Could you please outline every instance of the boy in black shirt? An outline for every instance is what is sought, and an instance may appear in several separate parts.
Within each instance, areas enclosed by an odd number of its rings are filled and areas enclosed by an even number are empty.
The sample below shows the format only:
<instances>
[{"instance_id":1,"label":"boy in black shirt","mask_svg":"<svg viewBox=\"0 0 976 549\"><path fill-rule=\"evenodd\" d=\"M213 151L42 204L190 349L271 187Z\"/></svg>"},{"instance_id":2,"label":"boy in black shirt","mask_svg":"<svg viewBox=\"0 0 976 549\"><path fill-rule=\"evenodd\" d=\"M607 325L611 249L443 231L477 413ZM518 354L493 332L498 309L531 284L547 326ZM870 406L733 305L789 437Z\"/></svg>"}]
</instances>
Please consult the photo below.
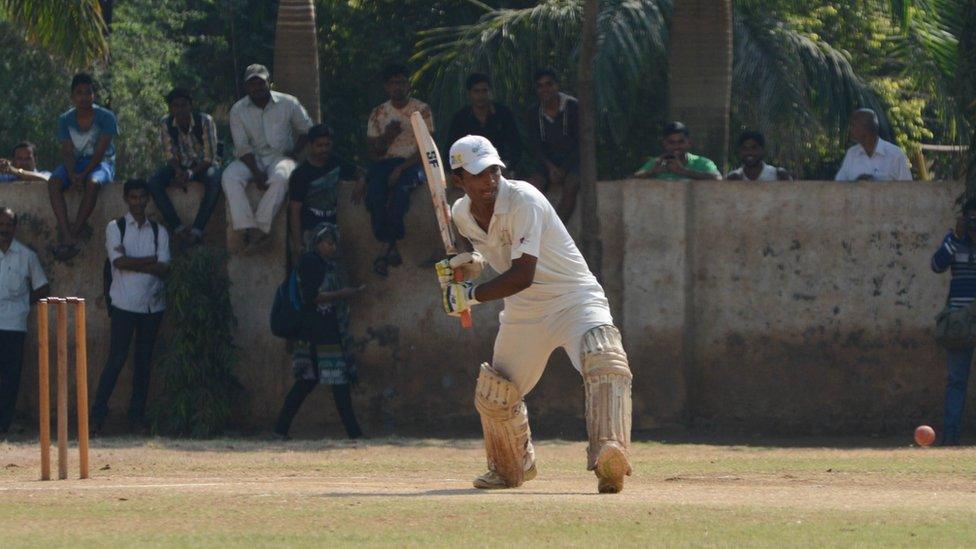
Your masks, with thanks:
<instances>
[{"instance_id":1,"label":"boy in black shirt","mask_svg":"<svg viewBox=\"0 0 976 549\"><path fill-rule=\"evenodd\" d=\"M354 165L339 158L332 154L333 145L332 130L325 124L319 124L312 127L308 133L309 150L307 159L292 172L289 181L290 218L289 225L292 249L296 254L306 247L306 232L323 222L337 224L338 193L339 181L357 180L357 185L352 196L353 204L361 203L365 190L365 178L363 172Z\"/></svg>"}]
</instances>

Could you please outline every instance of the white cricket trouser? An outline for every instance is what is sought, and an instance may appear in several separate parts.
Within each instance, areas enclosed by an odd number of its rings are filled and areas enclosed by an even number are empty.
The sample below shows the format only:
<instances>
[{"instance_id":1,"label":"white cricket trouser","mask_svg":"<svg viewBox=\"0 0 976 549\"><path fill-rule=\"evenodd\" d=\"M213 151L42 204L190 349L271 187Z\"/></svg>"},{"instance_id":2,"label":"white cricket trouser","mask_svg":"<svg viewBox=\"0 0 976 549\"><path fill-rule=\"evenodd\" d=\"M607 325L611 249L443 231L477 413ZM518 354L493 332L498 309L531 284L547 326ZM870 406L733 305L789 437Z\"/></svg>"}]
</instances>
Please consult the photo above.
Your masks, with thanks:
<instances>
[{"instance_id":1,"label":"white cricket trouser","mask_svg":"<svg viewBox=\"0 0 976 549\"><path fill-rule=\"evenodd\" d=\"M285 157L257 157L256 161L258 165L267 175L269 188L260 199L257 209L253 211L245 189L252 178L251 170L241 160L234 160L224 171L222 177L222 185L227 201L231 224L234 230L241 230L255 228L269 234L275 216L284 202L288 191L288 181L291 173L296 167L295 160Z\"/></svg>"},{"instance_id":2,"label":"white cricket trouser","mask_svg":"<svg viewBox=\"0 0 976 549\"><path fill-rule=\"evenodd\" d=\"M581 372L582 366L581 356L583 335L591 329L603 325L614 325L606 297L591 298L585 302L545 317L530 319L514 319L507 317L504 311L499 315L501 324L494 346L492 366L516 385L523 396L529 393L539 380L546 367L550 355L558 347L564 348L577 371Z\"/></svg>"}]
</instances>

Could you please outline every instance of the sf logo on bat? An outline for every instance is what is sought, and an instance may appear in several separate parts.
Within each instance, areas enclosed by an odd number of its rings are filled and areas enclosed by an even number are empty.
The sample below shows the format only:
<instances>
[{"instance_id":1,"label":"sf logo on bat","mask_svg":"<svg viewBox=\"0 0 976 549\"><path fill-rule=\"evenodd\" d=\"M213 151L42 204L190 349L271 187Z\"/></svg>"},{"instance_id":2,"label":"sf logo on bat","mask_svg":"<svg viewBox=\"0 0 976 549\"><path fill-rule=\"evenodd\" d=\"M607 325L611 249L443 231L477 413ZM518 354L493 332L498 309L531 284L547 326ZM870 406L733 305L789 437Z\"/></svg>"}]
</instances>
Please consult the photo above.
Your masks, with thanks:
<instances>
[{"instance_id":1,"label":"sf logo on bat","mask_svg":"<svg viewBox=\"0 0 976 549\"><path fill-rule=\"evenodd\" d=\"M439 164L436 151L426 151L426 155L428 163L433 167L439 167Z\"/></svg>"}]
</instances>

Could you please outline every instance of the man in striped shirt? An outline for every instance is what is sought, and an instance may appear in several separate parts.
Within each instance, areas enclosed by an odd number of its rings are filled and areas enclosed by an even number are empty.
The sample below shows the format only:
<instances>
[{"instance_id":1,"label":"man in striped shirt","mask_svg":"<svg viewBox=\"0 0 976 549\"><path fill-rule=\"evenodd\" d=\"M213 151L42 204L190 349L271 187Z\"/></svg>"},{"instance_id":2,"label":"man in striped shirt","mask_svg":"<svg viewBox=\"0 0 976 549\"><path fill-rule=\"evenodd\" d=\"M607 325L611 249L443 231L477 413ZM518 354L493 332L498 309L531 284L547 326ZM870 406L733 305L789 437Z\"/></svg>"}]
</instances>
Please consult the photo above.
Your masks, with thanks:
<instances>
[{"instance_id":1,"label":"man in striped shirt","mask_svg":"<svg viewBox=\"0 0 976 549\"><path fill-rule=\"evenodd\" d=\"M217 137L215 123L210 115L193 110L192 97L188 90L176 88L166 96L169 114L160 119L160 133L166 165L159 169L148 181L148 188L168 227L175 237L184 241L191 246L200 242L206 225L214 210L220 195L221 183L221 168L217 152ZM176 186L185 192L191 180L203 183L204 193L192 228L183 224L166 192L167 186Z\"/></svg>"},{"instance_id":2,"label":"man in striped shirt","mask_svg":"<svg viewBox=\"0 0 976 549\"><path fill-rule=\"evenodd\" d=\"M939 248L932 257L931 265L933 272L940 273L950 270L951 274L950 290L947 302L952 310L970 306L976 297L976 199L971 199L964 204L961 217L957 218L955 228L947 234ZM962 349L947 349L947 368L948 372L945 399L943 434L942 445L951 446L958 445L967 387L974 347Z\"/></svg>"}]
</instances>

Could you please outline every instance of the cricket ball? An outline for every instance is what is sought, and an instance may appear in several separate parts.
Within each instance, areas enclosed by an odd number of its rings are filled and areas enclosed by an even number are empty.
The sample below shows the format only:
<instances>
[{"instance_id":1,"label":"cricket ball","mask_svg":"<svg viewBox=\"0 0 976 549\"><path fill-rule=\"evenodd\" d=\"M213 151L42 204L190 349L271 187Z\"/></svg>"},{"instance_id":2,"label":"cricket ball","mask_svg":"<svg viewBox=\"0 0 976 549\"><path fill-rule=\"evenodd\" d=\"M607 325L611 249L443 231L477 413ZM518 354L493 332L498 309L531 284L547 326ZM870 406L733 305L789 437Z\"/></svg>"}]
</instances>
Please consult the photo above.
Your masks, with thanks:
<instances>
[{"instance_id":1,"label":"cricket ball","mask_svg":"<svg viewBox=\"0 0 976 549\"><path fill-rule=\"evenodd\" d=\"M936 434L933 428L927 425L921 425L916 428L914 434L914 439L917 444L922 447L926 447L931 445L935 442Z\"/></svg>"}]
</instances>

